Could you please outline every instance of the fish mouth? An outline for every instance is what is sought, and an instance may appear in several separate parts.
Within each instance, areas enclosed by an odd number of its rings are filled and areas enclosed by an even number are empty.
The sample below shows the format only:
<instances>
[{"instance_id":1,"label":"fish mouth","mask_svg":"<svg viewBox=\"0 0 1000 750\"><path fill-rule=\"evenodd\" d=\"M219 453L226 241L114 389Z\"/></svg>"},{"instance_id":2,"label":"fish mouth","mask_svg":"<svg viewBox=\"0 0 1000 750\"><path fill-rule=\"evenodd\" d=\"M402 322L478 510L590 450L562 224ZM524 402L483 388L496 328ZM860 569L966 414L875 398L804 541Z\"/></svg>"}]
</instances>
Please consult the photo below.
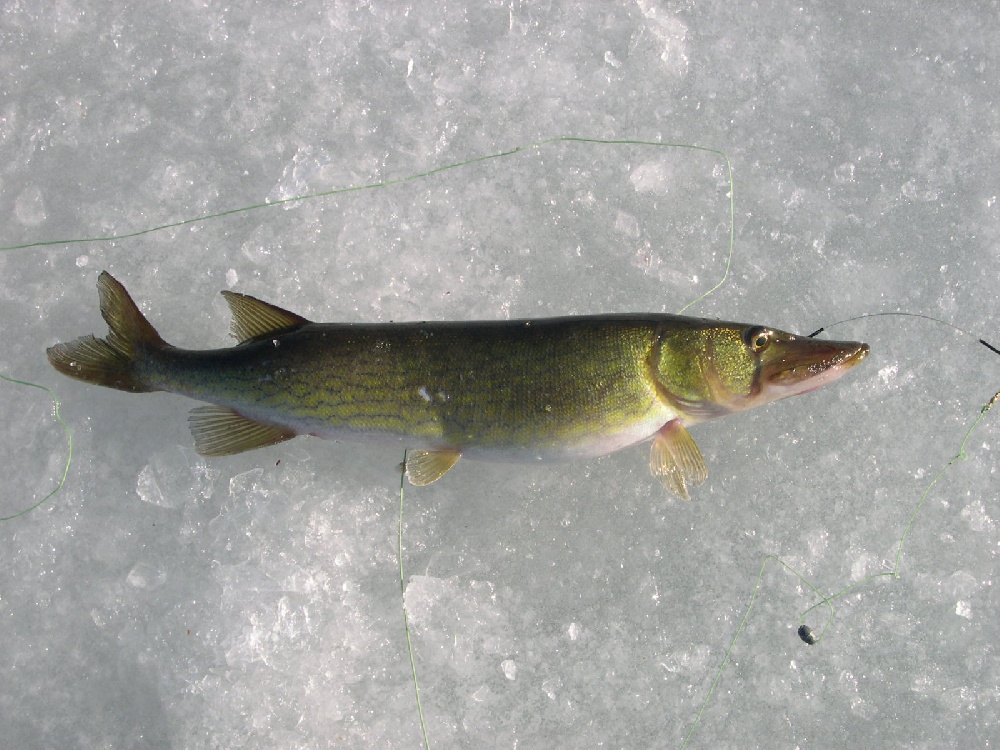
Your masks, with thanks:
<instances>
[{"instance_id":1,"label":"fish mouth","mask_svg":"<svg viewBox=\"0 0 1000 750\"><path fill-rule=\"evenodd\" d=\"M784 340L777 340L761 359L760 382L764 390L775 389L774 398L782 398L809 392L838 379L863 361L870 351L867 343L819 340L808 338L790 337Z\"/></svg>"}]
</instances>

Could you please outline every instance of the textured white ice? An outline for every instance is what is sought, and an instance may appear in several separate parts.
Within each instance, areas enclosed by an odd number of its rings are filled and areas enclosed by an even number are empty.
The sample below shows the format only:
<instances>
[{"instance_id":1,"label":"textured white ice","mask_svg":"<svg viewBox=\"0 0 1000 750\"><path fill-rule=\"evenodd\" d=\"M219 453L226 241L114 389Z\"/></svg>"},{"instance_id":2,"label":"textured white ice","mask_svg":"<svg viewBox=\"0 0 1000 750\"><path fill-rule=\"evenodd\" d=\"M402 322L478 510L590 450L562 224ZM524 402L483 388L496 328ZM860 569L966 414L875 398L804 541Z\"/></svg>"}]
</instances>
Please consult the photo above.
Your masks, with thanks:
<instances>
[{"instance_id":1,"label":"textured white ice","mask_svg":"<svg viewBox=\"0 0 1000 750\"><path fill-rule=\"evenodd\" d=\"M863 313L903 310L944 318L997 342L1000 247L996 171L1000 158L995 7L971 2L936 11L891 3L469 2L77 3L7 3L0 18L0 245L126 232L303 192L391 179L560 134L693 142L729 152L736 174L736 254L729 283L690 312L808 331ZM123 281L167 339L183 346L227 346L228 315L218 289L237 288L319 320L461 319L591 312L675 310L719 279L728 245L725 166L709 153L566 143L388 188L240 215L105 244L72 244L0 253L0 373L55 387L74 433L74 463L63 492L32 514L0 525L0 726L10 748L415 748L421 743L402 622L395 544L399 454L303 438L265 451L205 462L193 453L183 398L95 390L59 377L45 362L44 347L88 332L103 333L93 284L103 268ZM947 328L916 319L876 318L834 327L830 335L870 342L870 360L835 386L694 430L711 472L691 503L674 502L647 473L644 450L554 467L460 464L444 481L406 495L406 598L432 747L679 747L709 689L766 554L778 555L825 591L889 569L908 514L997 384L998 358ZM1000 664L991 636L997 618L997 418L992 412L918 515L906 544L901 577L862 585L843 600L825 641L808 647L796 635L799 614L816 600L801 582L775 564L693 739L693 747L986 746L998 726ZM66 448L44 393L1 383L2 516L40 498L59 477Z\"/></svg>"}]
</instances>

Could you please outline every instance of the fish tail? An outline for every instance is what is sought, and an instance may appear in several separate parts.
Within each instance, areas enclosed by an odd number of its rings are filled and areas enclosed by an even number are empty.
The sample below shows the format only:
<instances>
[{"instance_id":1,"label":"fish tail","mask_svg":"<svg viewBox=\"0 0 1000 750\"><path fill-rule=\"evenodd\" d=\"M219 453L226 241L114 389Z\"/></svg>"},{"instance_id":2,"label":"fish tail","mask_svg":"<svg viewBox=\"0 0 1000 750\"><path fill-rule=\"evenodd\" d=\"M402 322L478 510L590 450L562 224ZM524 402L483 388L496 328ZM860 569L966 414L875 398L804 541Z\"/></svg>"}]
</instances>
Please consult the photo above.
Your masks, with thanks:
<instances>
[{"instance_id":1,"label":"fish tail","mask_svg":"<svg viewBox=\"0 0 1000 750\"><path fill-rule=\"evenodd\" d=\"M143 315L122 285L106 271L100 274L98 285L101 313L109 327L109 334L103 339L92 336L85 336L70 342L57 344L47 350L48 359L54 368L67 376L89 383L131 392L147 392L161 389L143 380L138 364L150 350L161 349L169 346Z\"/></svg>"}]
</instances>

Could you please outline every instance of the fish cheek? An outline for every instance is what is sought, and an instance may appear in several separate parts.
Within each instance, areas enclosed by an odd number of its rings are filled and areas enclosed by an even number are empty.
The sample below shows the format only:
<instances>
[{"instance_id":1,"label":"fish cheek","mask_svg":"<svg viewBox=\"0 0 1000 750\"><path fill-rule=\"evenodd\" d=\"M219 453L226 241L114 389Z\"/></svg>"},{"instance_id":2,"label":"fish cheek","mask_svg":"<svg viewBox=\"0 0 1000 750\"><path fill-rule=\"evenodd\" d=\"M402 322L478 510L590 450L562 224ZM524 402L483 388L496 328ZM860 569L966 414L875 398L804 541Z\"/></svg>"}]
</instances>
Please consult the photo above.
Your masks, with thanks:
<instances>
[{"instance_id":1,"label":"fish cheek","mask_svg":"<svg viewBox=\"0 0 1000 750\"><path fill-rule=\"evenodd\" d=\"M704 337L698 331L685 331L664 337L659 346L655 361L655 379L662 396L669 402L678 401L688 403L702 402L710 399L711 395L705 376L703 362L710 357Z\"/></svg>"},{"instance_id":2,"label":"fish cheek","mask_svg":"<svg viewBox=\"0 0 1000 750\"><path fill-rule=\"evenodd\" d=\"M760 368L759 357L748 349L741 336L733 332L733 335L719 336L713 339L712 346L711 364L716 377L717 388L722 391L713 394L717 403L727 403L739 398L751 397L759 385L759 374Z\"/></svg>"}]
</instances>

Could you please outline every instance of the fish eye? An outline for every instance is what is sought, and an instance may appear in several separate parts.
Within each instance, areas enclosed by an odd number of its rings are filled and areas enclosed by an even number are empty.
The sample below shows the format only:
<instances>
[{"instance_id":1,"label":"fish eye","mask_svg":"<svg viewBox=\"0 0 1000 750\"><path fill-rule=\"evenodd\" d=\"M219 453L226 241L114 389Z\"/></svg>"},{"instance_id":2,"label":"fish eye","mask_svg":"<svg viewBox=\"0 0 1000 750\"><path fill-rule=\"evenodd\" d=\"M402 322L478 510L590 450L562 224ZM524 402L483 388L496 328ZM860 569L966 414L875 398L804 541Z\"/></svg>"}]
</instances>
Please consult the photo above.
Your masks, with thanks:
<instances>
[{"instance_id":1,"label":"fish eye","mask_svg":"<svg viewBox=\"0 0 1000 750\"><path fill-rule=\"evenodd\" d=\"M751 327L746 330L744 334L744 342L753 353L758 353L764 350L770 343L772 336L772 332L762 327Z\"/></svg>"}]
</instances>

